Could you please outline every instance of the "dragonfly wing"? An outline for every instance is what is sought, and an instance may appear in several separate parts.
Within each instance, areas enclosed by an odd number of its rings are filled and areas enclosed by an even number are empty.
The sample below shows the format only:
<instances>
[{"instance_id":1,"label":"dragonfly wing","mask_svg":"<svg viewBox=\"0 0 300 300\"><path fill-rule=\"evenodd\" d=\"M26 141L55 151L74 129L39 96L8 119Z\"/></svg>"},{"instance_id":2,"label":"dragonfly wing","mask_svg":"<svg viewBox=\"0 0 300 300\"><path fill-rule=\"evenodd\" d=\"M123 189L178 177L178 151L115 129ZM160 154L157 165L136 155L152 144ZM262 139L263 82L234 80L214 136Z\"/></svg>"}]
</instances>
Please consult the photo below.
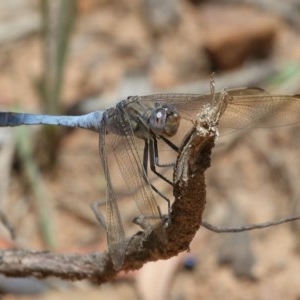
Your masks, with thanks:
<instances>
[{"instance_id":1,"label":"dragonfly wing","mask_svg":"<svg viewBox=\"0 0 300 300\"><path fill-rule=\"evenodd\" d=\"M160 217L160 212L149 181L143 166L142 160L138 152L135 139L132 128L130 125L130 118L120 107L116 112L114 118L114 124L117 128L118 135L110 134L111 144L113 144L113 152L120 171L128 190L133 197L140 212L145 218L145 224L154 229L162 226L162 221Z\"/></svg>"},{"instance_id":2,"label":"dragonfly wing","mask_svg":"<svg viewBox=\"0 0 300 300\"><path fill-rule=\"evenodd\" d=\"M126 250L126 245L125 234L124 229L122 225L120 213L118 208L116 196L114 192L112 179L111 178L108 164L107 155L110 151L113 151L114 144L114 140L109 136L111 135L106 135L106 129L105 122L102 122L102 125L100 131L99 143L100 157L107 183L106 198L107 237L108 246L111 257L114 267L116 270L120 269L123 263L124 258Z\"/></svg>"},{"instance_id":3,"label":"dragonfly wing","mask_svg":"<svg viewBox=\"0 0 300 300\"><path fill-rule=\"evenodd\" d=\"M228 101L228 105L220 119L219 127L222 133L222 128L239 129L277 127L289 125L298 124L300 120L300 96L272 95L265 91L259 88L240 88L226 91L229 96ZM188 119L193 120L197 119L198 114L207 104L214 105L213 100L211 95L183 94L159 94L155 95L143 96L139 97L142 102L153 103L165 102L176 106L181 116ZM219 100L221 93L215 93L215 100Z\"/></svg>"},{"instance_id":4,"label":"dragonfly wing","mask_svg":"<svg viewBox=\"0 0 300 300\"><path fill-rule=\"evenodd\" d=\"M158 94L142 96L139 97L139 101L148 103L152 103L153 107L155 103L165 103L172 104L176 106L181 116L189 119L194 120L204 107L206 105L214 105L214 102L219 100L222 93L218 92L219 93L215 93L214 97L210 94L205 95L197 94ZM264 96L269 95L267 92L259 88L241 88L226 90L227 94L235 99L246 96L251 97Z\"/></svg>"},{"instance_id":5,"label":"dragonfly wing","mask_svg":"<svg viewBox=\"0 0 300 300\"><path fill-rule=\"evenodd\" d=\"M245 128L270 128L290 125L299 124L300 120L300 97L298 96L274 95L276 96L271 95L265 92L256 95L252 95L244 94L246 95L233 96L228 105L221 119L220 126L226 128L244 129Z\"/></svg>"}]
</instances>

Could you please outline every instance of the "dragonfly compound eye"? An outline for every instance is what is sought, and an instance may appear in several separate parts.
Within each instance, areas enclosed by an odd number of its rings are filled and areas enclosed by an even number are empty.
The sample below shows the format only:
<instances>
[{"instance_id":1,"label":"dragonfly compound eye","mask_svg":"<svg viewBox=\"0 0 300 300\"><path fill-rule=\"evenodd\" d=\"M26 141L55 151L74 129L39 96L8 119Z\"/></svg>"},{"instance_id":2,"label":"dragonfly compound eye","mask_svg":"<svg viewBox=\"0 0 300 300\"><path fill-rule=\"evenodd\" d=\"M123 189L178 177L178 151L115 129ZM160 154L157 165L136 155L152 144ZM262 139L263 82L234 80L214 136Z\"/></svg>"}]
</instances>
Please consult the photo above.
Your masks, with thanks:
<instances>
[{"instance_id":1,"label":"dragonfly compound eye","mask_svg":"<svg viewBox=\"0 0 300 300\"><path fill-rule=\"evenodd\" d=\"M150 128L155 134L160 135L164 133L164 130L166 125L167 113L165 109L163 108L157 108L151 115L149 121Z\"/></svg>"},{"instance_id":2,"label":"dragonfly compound eye","mask_svg":"<svg viewBox=\"0 0 300 300\"><path fill-rule=\"evenodd\" d=\"M180 117L178 113L176 112L171 112L167 117L166 124L164 130L164 135L168 136L169 137L173 136L176 134L180 124Z\"/></svg>"},{"instance_id":3,"label":"dragonfly compound eye","mask_svg":"<svg viewBox=\"0 0 300 300\"><path fill-rule=\"evenodd\" d=\"M163 136L170 137L176 134L179 126L180 124L180 117L176 109L171 109L174 107L164 106L166 107L159 108L154 111L150 117L149 122L150 129L151 129L154 134Z\"/></svg>"}]
</instances>

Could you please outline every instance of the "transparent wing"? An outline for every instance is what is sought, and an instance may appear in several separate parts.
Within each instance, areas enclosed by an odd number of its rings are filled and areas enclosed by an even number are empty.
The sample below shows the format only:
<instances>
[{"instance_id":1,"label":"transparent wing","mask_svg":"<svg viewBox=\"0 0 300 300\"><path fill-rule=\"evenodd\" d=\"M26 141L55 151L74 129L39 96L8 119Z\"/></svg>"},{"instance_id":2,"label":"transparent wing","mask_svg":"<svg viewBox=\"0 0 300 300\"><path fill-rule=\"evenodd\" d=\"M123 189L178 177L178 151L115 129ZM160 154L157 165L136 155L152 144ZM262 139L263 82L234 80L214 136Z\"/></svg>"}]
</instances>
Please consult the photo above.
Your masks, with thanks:
<instances>
[{"instance_id":1,"label":"transparent wing","mask_svg":"<svg viewBox=\"0 0 300 300\"><path fill-rule=\"evenodd\" d=\"M272 96L265 92L258 95L246 95L233 96L229 102L226 110L221 118L220 125L221 128L231 128L235 129L252 128L259 128L276 127L299 124L300 120L300 96Z\"/></svg>"},{"instance_id":2,"label":"transparent wing","mask_svg":"<svg viewBox=\"0 0 300 300\"><path fill-rule=\"evenodd\" d=\"M103 125L100 129L99 142L99 148L101 161L107 183L106 197L107 239L109 251L111 256L114 267L116 270L120 269L123 263L124 258L126 249L126 244L124 228L123 228L115 194L113 188L113 182L111 178L107 158L107 154L111 151L113 151L114 141L106 135L106 127L103 121Z\"/></svg>"},{"instance_id":3,"label":"transparent wing","mask_svg":"<svg viewBox=\"0 0 300 300\"><path fill-rule=\"evenodd\" d=\"M300 122L300 95L293 96L277 95L274 96L259 88L245 88L229 90L226 92L231 96L226 109L220 120L219 129L225 128L240 129L247 128L274 127L290 125L296 124ZM173 104L177 107L182 117L194 120L205 104L212 104L212 95L182 94L163 94L161 95L152 95L139 97L141 101L150 102L165 102ZM215 99L218 100L221 93L215 93Z\"/></svg>"},{"instance_id":4,"label":"transparent wing","mask_svg":"<svg viewBox=\"0 0 300 300\"><path fill-rule=\"evenodd\" d=\"M120 265L122 264L126 248L125 241L125 235L117 202L119 197L115 192L118 188L120 183L111 176L109 170L110 166L109 162L117 162L118 167L127 188L134 199L141 214L146 217L143 224L154 229L161 228L162 222L157 204L149 182L144 170L141 159L136 148L135 141L131 127L126 116L122 110L116 109L114 113L110 118L109 122L112 123L116 133L110 132L106 134L105 126L101 126L100 139L100 151L102 163L107 181L107 223L108 245L113 259L114 265ZM158 229L157 234L163 239L163 231ZM111 161L107 161L109 155Z\"/></svg>"},{"instance_id":5,"label":"transparent wing","mask_svg":"<svg viewBox=\"0 0 300 300\"><path fill-rule=\"evenodd\" d=\"M151 226L153 228L159 227L162 223L161 219L159 218L160 214L152 189L147 177L140 157L137 149L133 132L129 123L128 122L129 119L122 110L117 110L114 119L115 126L119 129L116 131L122 134L109 134L106 139L112 146L112 150L125 183L128 189L134 198L137 206L141 214L146 217L145 221L147 225Z\"/></svg>"}]
</instances>

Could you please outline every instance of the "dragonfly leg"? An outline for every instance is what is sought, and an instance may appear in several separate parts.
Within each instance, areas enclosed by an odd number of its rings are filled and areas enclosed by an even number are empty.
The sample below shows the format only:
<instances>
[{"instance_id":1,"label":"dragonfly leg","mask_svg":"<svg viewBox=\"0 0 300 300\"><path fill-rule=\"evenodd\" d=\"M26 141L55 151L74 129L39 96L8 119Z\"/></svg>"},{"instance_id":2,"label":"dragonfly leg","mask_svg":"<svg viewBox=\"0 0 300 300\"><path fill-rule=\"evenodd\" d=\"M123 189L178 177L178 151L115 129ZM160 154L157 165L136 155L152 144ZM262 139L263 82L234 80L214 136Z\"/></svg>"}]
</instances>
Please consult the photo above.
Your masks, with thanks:
<instances>
[{"instance_id":1,"label":"dragonfly leg","mask_svg":"<svg viewBox=\"0 0 300 300\"><path fill-rule=\"evenodd\" d=\"M152 184L150 184L152 189L153 189L154 193L155 192L167 202L168 210L168 217L170 218L171 211L171 207L170 200L161 192ZM160 217L162 218L162 214L161 214L159 206L158 207L160 213Z\"/></svg>"},{"instance_id":2,"label":"dragonfly leg","mask_svg":"<svg viewBox=\"0 0 300 300\"><path fill-rule=\"evenodd\" d=\"M159 164L159 153L158 149L157 142L156 138L153 138L153 142L154 158L154 162L155 166L160 167L173 167L175 166L175 162L161 164L160 162ZM168 141L167 145L169 145L174 151L178 152L178 148L172 143L168 140L164 138L163 140L164 142ZM173 146L170 146L171 145Z\"/></svg>"},{"instance_id":3,"label":"dragonfly leg","mask_svg":"<svg viewBox=\"0 0 300 300\"><path fill-rule=\"evenodd\" d=\"M105 218L103 214L99 211L99 207L102 206L103 206L107 203L106 202L105 200L98 200L100 201L93 202L90 206L97 220L104 229L107 230L107 226Z\"/></svg>"},{"instance_id":4,"label":"dragonfly leg","mask_svg":"<svg viewBox=\"0 0 300 300\"><path fill-rule=\"evenodd\" d=\"M162 136L160 138L172 149L176 152L178 153L179 152L179 148L174 144L166 138Z\"/></svg>"},{"instance_id":5,"label":"dragonfly leg","mask_svg":"<svg viewBox=\"0 0 300 300\"><path fill-rule=\"evenodd\" d=\"M6 215L2 210L1 208L0 210L0 221L8 231L10 234L12 240L15 240L16 238L16 234L15 229L14 227L8 219Z\"/></svg>"},{"instance_id":6,"label":"dragonfly leg","mask_svg":"<svg viewBox=\"0 0 300 300\"><path fill-rule=\"evenodd\" d=\"M156 166L155 162L159 159L156 157L158 153L154 153L156 152L155 148L155 144L154 139L152 140L153 139L149 140L150 145L149 150L150 158L149 156L150 167L151 171L166 182L172 186L173 186L173 183L168 179L156 170ZM156 148L157 150L157 147Z\"/></svg>"},{"instance_id":7,"label":"dragonfly leg","mask_svg":"<svg viewBox=\"0 0 300 300\"><path fill-rule=\"evenodd\" d=\"M153 216L139 216L134 218L133 221L133 222L139 226L144 230L147 230L149 227L149 223L145 220L152 219L158 219L162 220L164 225L168 224L170 219L170 215L163 215L159 208L159 214L157 217Z\"/></svg>"},{"instance_id":8,"label":"dragonfly leg","mask_svg":"<svg viewBox=\"0 0 300 300\"><path fill-rule=\"evenodd\" d=\"M145 140L144 150L143 159L143 166L145 171L146 177L147 175L148 166L149 148L149 141L147 140ZM168 209L168 215L170 216L171 209L170 200L162 193L152 184L150 182L150 185L153 191L156 193L166 201L167 201ZM158 206L158 208L160 212L160 208ZM151 157L150 160L151 162Z\"/></svg>"},{"instance_id":9,"label":"dragonfly leg","mask_svg":"<svg viewBox=\"0 0 300 300\"><path fill-rule=\"evenodd\" d=\"M145 140L144 148L143 157L143 167L146 175L147 177L148 169L148 161L149 145L148 140Z\"/></svg>"}]
</instances>

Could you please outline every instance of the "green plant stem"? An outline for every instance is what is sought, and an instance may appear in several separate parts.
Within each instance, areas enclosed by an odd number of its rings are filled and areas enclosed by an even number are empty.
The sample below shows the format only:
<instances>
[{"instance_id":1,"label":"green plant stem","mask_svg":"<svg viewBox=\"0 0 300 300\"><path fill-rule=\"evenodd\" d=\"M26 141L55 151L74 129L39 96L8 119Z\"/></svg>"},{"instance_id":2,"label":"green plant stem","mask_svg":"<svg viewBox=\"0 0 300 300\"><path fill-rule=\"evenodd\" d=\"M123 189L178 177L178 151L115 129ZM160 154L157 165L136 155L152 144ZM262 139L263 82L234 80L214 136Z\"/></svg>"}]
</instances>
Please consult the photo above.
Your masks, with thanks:
<instances>
[{"instance_id":1,"label":"green plant stem","mask_svg":"<svg viewBox=\"0 0 300 300\"><path fill-rule=\"evenodd\" d=\"M77 1L73 0L40 0L43 24L42 25L43 49L44 72L40 80L39 89L41 98L42 112L49 114L61 114L60 96L64 81L64 72L66 64L67 52L71 34L75 20L76 10L76 5ZM40 140L43 148L47 149L46 161L40 162L48 167L52 167L56 161L56 155L60 138L60 128L56 127L44 128L43 126L41 134L42 139Z\"/></svg>"},{"instance_id":2,"label":"green plant stem","mask_svg":"<svg viewBox=\"0 0 300 300\"><path fill-rule=\"evenodd\" d=\"M51 210L48 199L46 189L41 179L42 176L38 167L35 162L33 158L33 154L30 142L30 137L26 128L22 127L16 128L17 140L17 144L18 154L21 160L25 174L26 178L33 193L34 205L38 215L38 220L45 245L49 248L54 248L56 244L54 230L53 220Z\"/></svg>"}]
</instances>

